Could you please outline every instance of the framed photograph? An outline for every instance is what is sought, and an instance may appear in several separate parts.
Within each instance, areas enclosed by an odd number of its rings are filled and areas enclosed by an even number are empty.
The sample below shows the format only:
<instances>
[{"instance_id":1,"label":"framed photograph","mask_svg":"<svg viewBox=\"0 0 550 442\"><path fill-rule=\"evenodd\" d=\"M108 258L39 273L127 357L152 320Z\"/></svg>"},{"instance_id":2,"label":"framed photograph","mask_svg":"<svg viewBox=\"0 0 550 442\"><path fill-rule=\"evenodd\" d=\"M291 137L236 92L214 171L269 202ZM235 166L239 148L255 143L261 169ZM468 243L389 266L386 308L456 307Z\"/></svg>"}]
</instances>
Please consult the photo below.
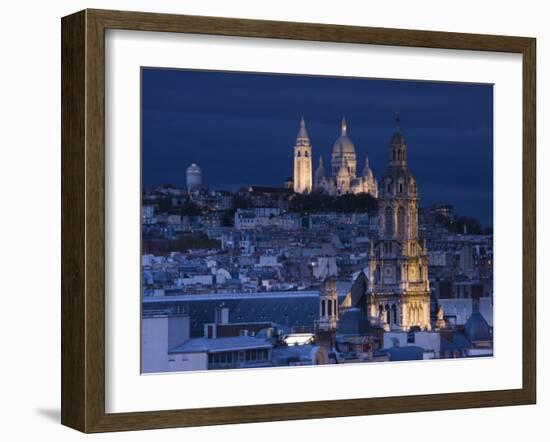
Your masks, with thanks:
<instances>
[{"instance_id":1,"label":"framed photograph","mask_svg":"<svg viewBox=\"0 0 550 442\"><path fill-rule=\"evenodd\" d=\"M533 38L97 10L87 10L62 18L62 423L83 433L530 404L536 402L536 274L535 42Z\"/></svg>"}]
</instances>

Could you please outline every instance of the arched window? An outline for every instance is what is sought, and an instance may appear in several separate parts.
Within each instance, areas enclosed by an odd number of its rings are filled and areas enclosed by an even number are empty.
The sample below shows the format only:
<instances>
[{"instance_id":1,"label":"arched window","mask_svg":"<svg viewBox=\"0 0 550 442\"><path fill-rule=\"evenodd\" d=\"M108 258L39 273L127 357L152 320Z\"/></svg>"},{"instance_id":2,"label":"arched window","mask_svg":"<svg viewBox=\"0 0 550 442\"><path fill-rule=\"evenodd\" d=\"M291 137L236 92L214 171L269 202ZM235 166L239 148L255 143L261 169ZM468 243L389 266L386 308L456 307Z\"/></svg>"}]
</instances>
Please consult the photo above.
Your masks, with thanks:
<instances>
[{"instance_id":1,"label":"arched window","mask_svg":"<svg viewBox=\"0 0 550 442\"><path fill-rule=\"evenodd\" d=\"M308 157L308 153L306 150L304 153L305 158L306 157Z\"/></svg>"},{"instance_id":2,"label":"arched window","mask_svg":"<svg viewBox=\"0 0 550 442\"><path fill-rule=\"evenodd\" d=\"M391 207L386 207L385 212L385 232L388 236L389 235L393 234L393 211Z\"/></svg>"},{"instance_id":3,"label":"arched window","mask_svg":"<svg viewBox=\"0 0 550 442\"><path fill-rule=\"evenodd\" d=\"M297 153L297 157L301 157L301 151L298 151Z\"/></svg>"},{"instance_id":4,"label":"arched window","mask_svg":"<svg viewBox=\"0 0 550 442\"><path fill-rule=\"evenodd\" d=\"M328 300L328 315L329 317L332 316L333 312L333 305L331 300Z\"/></svg>"},{"instance_id":5,"label":"arched window","mask_svg":"<svg viewBox=\"0 0 550 442\"><path fill-rule=\"evenodd\" d=\"M321 303L321 316L324 317L325 315L325 300L322 300Z\"/></svg>"},{"instance_id":6,"label":"arched window","mask_svg":"<svg viewBox=\"0 0 550 442\"><path fill-rule=\"evenodd\" d=\"M394 149L392 152L393 155L392 156L394 162L396 159L396 153Z\"/></svg>"},{"instance_id":7,"label":"arched window","mask_svg":"<svg viewBox=\"0 0 550 442\"><path fill-rule=\"evenodd\" d=\"M397 232L398 236L403 236L405 232L405 211L403 207L399 207L397 213Z\"/></svg>"}]
</instances>

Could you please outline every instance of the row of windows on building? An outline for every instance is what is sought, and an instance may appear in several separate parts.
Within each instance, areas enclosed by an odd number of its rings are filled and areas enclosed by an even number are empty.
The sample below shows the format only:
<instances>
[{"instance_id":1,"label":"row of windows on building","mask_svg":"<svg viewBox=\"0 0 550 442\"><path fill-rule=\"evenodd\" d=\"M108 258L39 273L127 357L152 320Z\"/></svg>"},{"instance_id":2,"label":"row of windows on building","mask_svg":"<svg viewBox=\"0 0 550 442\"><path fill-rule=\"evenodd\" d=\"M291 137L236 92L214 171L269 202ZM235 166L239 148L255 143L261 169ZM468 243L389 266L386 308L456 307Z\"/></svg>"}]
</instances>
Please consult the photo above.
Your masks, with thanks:
<instances>
[{"instance_id":1,"label":"row of windows on building","mask_svg":"<svg viewBox=\"0 0 550 442\"><path fill-rule=\"evenodd\" d=\"M210 353L208 355L208 361L209 369L214 368L219 368L232 366L240 363L261 362L269 360L269 349L265 348L263 349L254 349L238 351L233 351Z\"/></svg>"}]
</instances>

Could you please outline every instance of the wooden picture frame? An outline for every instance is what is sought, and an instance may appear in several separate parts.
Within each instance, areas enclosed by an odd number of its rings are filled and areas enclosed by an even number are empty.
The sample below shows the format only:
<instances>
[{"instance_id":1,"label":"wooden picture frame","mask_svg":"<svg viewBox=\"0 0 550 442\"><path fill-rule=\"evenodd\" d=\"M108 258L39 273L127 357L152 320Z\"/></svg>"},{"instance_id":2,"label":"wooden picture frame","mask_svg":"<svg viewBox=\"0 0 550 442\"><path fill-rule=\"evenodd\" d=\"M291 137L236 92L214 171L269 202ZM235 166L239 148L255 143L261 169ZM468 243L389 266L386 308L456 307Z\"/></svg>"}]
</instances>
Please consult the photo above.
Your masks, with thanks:
<instances>
[{"instance_id":1,"label":"wooden picture frame","mask_svg":"<svg viewBox=\"0 0 550 442\"><path fill-rule=\"evenodd\" d=\"M536 42L534 38L330 25L98 10L86 10L62 18L62 368L62 424L84 432L99 432L317 418L529 404L536 403L536 131L535 123L536 109ZM517 389L293 403L109 414L105 411L105 157L105 29L116 29L349 43L412 47L521 53L523 60L523 323L523 386Z\"/></svg>"}]
</instances>

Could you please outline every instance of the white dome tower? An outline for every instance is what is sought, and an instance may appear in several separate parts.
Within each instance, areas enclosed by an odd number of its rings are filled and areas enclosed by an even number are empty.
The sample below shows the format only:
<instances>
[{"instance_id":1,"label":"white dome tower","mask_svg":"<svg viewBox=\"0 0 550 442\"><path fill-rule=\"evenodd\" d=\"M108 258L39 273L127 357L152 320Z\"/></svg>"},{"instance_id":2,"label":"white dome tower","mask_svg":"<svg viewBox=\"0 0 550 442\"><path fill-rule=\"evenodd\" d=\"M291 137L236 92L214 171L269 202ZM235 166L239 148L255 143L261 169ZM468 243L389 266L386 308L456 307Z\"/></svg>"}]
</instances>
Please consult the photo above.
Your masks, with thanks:
<instances>
[{"instance_id":1,"label":"white dome tower","mask_svg":"<svg viewBox=\"0 0 550 442\"><path fill-rule=\"evenodd\" d=\"M202 184L202 171L200 167L196 163L192 163L186 170L186 182L187 188L189 192L195 191L201 188Z\"/></svg>"},{"instance_id":2,"label":"white dome tower","mask_svg":"<svg viewBox=\"0 0 550 442\"><path fill-rule=\"evenodd\" d=\"M332 151L332 173L333 177L337 176L342 166L346 168L349 178L352 179L356 177L356 173L357 161L355 147L353 142L349 137L347 131L348 129L345 117L343 117L341 124L341 134L335 142Z\"/></svg>"}]
</instances>

